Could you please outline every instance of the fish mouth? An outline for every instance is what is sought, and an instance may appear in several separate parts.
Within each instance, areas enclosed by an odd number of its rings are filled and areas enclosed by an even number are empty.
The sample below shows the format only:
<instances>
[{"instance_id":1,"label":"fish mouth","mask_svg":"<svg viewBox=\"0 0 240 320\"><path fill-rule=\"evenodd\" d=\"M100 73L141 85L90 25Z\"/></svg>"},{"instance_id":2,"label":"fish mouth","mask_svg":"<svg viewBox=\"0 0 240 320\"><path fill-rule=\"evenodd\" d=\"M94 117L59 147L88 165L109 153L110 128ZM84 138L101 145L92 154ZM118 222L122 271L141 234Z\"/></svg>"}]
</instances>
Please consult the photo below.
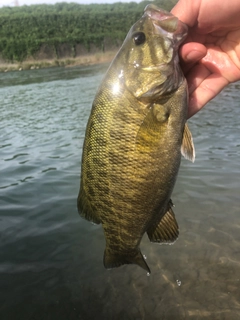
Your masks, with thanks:
<instances>
[{"instance_id":1,"label":"fish mouth","mask_svg":"<svg viewBox=\"0 0 240 320\"><path fill-rule=\"evenodd\" d=\"M188 28L187 25L182 22L176 17L172 14L171 13L159 8L152 4L148 4L150 5L147 5L144 11L144 15L146 15L151 19L154 21L155 26L162 29L162 34L167 33L169 37L171 34L180 42L179 45L186 37L188 32Z\"/></svg>"}]
</instances>

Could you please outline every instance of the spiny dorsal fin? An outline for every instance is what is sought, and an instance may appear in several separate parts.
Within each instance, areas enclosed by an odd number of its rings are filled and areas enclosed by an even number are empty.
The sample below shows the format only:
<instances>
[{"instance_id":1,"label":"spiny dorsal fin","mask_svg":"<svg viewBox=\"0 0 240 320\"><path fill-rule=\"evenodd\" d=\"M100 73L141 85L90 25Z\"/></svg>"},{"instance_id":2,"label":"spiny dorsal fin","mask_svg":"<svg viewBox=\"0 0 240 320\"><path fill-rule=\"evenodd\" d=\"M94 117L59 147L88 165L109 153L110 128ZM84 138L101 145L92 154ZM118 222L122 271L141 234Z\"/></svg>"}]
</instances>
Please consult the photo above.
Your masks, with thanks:
<instances>
[{"instance_id":1,"label":"spiny dorsal fin","mask_svg":"<svg viewBox=\"0 0 240 320\"><path fill-rule=\"evenodd\" d=\"M104 253L104 260L103 258L104 267L108 269L115 268L125 264L135 264L139 266L145 270L150 274L151 272L140 250L136 249L131 255L111 252L110 250L106 249Z\"/></svg>"},{"instance_id":2,"label":"spiny dorsal fin","mask_svg":"<svg viewBox=\"0 0 240 320\"><path fill-rule=\"evenodd\" d=\"M192 161L193 163L195 160L195 150L193 142L192 135L186 123L185 125L183 135L182 143L181 148L181 152L184 157L188 160Z\"/></svg>"},{"instance_id":3,"label":"spiny dorsal fin","mask_svg":"<svg viewBox=\"0 0 240 320\"><path fill-rule=\"evenodd\" d=\"M170 199L168 206L168 208L166 212L159 223L156 228L150 229L147 232L149 238L151 242L166 243L173 243L178 237L179 233L178 226L177 222L175 218L175 215L172 209L172 202Z\"/></svg>"}]
</instances>

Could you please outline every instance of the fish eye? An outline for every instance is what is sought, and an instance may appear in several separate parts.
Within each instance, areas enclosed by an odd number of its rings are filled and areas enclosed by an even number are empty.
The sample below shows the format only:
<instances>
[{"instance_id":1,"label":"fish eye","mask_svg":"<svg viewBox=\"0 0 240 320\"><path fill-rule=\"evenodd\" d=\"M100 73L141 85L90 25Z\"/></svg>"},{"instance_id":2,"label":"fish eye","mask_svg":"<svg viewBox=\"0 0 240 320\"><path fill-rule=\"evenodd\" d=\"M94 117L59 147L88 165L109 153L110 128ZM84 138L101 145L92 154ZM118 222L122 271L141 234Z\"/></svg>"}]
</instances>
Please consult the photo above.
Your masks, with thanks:
<instances>
[{"instance_id":1,"label":"fish eye","mask_svg":"<svg viewBox=\"0 0 240 320\"><path fill-rule=\"evenodd\" d=\"M144 33L142 32L136 32L133 36L133 40L136 45L140 45L144 43L146 39L146 37Z\"/></svg>"}]
</instances>

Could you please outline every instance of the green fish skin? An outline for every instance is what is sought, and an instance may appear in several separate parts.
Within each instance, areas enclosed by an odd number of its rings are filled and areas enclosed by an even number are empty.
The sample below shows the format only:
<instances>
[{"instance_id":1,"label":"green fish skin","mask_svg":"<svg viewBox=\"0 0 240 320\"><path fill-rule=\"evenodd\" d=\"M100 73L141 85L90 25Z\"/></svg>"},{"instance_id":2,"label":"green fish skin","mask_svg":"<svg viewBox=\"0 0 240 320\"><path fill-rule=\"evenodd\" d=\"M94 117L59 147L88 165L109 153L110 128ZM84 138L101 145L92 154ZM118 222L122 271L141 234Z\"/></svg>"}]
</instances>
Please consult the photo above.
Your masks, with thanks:
<instances>
[{"instance_id":1,"label":"green fish skin","mask_svg":"<svg viewBox=\"0 0 240 320\"><path fill-rule=\"evenodd\" d=\"M90 117L88 122L83 149L80 190L78 198L78 209L81 216L88 220L98 224L102 224L106 241L106 248L104 254L104 266L109 269L126 264L136 264L150 273L150 270L139 248L141 240L146 231L151 242L162 243L172 243L178 238L178 226L172 208L171 196L177 176L181 159L181 153L190 160L194 161L195 153L191 134L186 124L188 100L187 85L179 65L178 54L178 48L187 35L187 27L171 14L152 5L148 5L145 9L143 16L131 28L123 44L108 70L101 84L94 100Z\"/></svg>"}]
</instances>

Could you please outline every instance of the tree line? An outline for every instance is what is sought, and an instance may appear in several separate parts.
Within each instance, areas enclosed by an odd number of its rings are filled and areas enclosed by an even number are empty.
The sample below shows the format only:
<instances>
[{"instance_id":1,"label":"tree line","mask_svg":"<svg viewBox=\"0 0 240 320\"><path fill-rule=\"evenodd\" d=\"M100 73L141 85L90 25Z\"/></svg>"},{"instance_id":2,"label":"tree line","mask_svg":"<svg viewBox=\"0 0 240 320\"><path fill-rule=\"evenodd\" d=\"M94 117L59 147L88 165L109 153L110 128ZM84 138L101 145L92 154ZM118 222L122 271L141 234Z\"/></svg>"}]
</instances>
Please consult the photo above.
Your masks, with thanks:
<instances>
[{"instance_id":1,"label":"tree line","mask_svg":"<svg viewBox=\"0 0 240 320\"><path fill-rule=\"evenodd\" d=\"M73 49L73 57L75 53L74 47L78 44L82 44L89 50L92 43L104 52L104 39L108 38L114 43L122 42L132 24L136 22L141 16L145 6L149 3L153 3L169 11L177 1L175 0L156 0L154 1L143 1L139 3L131 2L127 3L101 4L96 4L82 5L74 3L58 3L54 5L37 5L14 7L4 7L0 9L0 54L3 59L9 62L19 61L20 62L34 55L40 48L44 44L53 46L56 49L59 44L69 44Z\"/></svg>"}]
</instances>

